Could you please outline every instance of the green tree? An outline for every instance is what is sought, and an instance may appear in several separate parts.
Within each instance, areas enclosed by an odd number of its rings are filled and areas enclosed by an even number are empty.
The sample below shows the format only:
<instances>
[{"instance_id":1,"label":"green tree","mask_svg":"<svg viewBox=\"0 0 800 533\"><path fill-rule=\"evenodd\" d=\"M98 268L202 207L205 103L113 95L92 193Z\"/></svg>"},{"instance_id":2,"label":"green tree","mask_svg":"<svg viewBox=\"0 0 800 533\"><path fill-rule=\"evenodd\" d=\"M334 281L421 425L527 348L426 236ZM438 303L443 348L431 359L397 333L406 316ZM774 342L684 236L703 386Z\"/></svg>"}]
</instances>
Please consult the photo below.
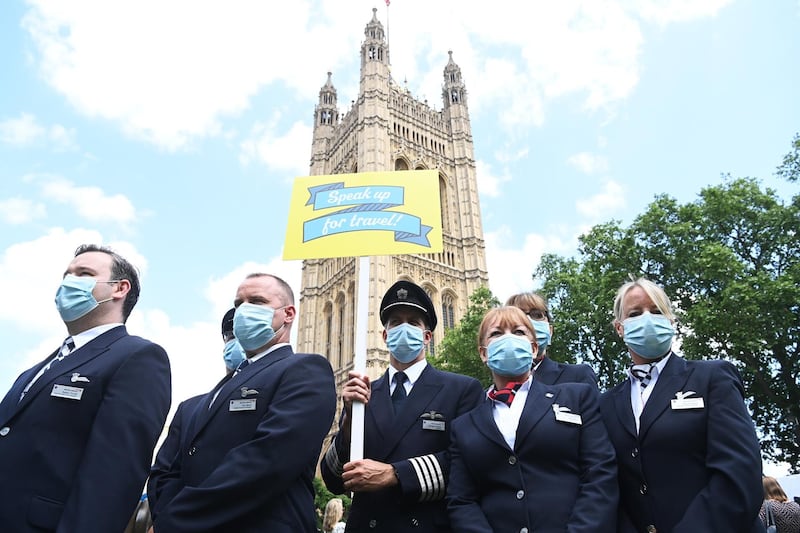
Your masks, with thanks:
<instances>
[{"instance_id":1,"label":"green tree","mask_svg":"<svg viewBox=\"0 0 800 533\"><path fill-rule=\"evenodd\" d=\"M322 522L326 506L329 501L334 498L339 498L342 500L344 511L344 517L347 517L352 502L350 497L346 495L336 495L329 491L321 478L315 477L313 480L313 485L315 493L315 502L314 500L317 516L317 529L321 531L322 529Z\"/></svg>"},{"instance_id":2,"label":"green tree","mask_svg":"<svg viewBox=\"0 0 800 533\"><path fill-rule=\"evenodd\" d=\"M683 354L689 359L720 358L731 361L741 372L749 397L749 405L762 438L762 451L767 458L788 462L794 471L800 470L800 363L797 344L800 340L800 196L796 195L788 205L770 189L762 189L755 179L725 177L723 184L703 189L696 201L682 205L669 196L660 196L627 228L615 221L595 227L581 238L577 259L545 255L533 277L543 281L543 293L549 298L556 325L554 352L575 354L578 359L593 364L604 387L623 379L629 358L623 344L611 327L613 298L617 288L631 276L644 276L662 285L676 306L679 318L678 338ZM799 169L790 170L791 163L782 166L785 178L795 182ZM795 138L795 154L800 146Z\"/></svg>"},{"instance_id":3,"label":"green tree","mask_svg":"<svg viewBox=\"0 0 800 533\"><path fill-rule=\"evenodd\" d=\"M448 371L474 377L480 381L484 387L488 387L491 382L491 375L487 367L481 360L478 353L478 330L485 313L490 309L501 304L486 286L480 286L470 297L470 303L466 313L457 326L447 331L440 345L437 355L428 357L428 361L436 367Z\"/></svg>"}]
</instances>

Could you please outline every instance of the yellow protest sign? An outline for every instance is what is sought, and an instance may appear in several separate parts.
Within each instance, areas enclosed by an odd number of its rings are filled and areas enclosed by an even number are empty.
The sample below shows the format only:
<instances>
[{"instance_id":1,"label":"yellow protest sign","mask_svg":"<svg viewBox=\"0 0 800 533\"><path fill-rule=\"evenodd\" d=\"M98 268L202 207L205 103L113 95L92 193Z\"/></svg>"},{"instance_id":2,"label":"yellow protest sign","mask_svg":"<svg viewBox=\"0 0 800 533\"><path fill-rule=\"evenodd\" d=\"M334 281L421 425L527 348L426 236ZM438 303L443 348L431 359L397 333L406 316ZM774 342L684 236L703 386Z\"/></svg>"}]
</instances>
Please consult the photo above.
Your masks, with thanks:
<instances>
[{"instance_id":1,"label":"yellow protest sign","mask_svg":"<svg viewBox=\"0 0 800 533\"><path fill-rule=\"evenodd\" d=\"M318 258L439 252L443 249L438 177L437 170L418 170L414 171L394 171L300 177L296 178L292 193L283 258L287 260Z\"/></svg>"}]
</instances>

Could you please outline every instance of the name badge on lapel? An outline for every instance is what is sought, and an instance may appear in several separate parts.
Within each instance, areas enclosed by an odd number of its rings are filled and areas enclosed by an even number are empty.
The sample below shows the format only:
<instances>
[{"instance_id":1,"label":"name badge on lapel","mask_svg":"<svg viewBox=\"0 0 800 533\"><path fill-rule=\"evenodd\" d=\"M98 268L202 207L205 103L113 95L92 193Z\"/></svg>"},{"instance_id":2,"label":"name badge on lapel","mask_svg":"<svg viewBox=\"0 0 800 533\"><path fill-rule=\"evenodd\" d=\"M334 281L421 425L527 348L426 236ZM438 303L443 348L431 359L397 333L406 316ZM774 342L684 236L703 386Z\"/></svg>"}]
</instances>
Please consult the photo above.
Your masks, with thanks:
<instances>
[{"instance_id":1,"label":"name badge on lapel","mask_svg":"<svg viewBox=\"0 0 800 533\"><path fill-rule=\"evenodd\" d=\"M675 410L698 409L704 409L704 401L702 397L690 398L686 397L696 394L694 391L690 391L684 392L680 391L676 393L676 398L671 400L671 409Z\"/></svg>"},{"instance_id":2,"label":"name badge on lapel","mask_svg":"<svg viewBox=\"0 0 800 533\"><path fill-rule=\"evenodd\" d=\"M238 399L230 400L229 407L229 412L248 411L252 411L256 410L256 404L257 400L253 398L254 399Z\"/></svg>"},{"instance_id":3,"label":"name badge on lapel","mask_svg":"<svg viewBox=\"0 0 800 533\"><path fill-rule=\"evenodd\" d=\"M64 398L74 400L81 400L84 388L79 387L75 387L64 385L54 384L51 394L52 397Z\"/></svg>"},{"instance_id":4,"label":"name badge on lapel","mask_svg":"<svg viewBox=\"0 0 800 533\"><path fill-rule=\"evenodd\" d=\"M569 407L563 407L558 404L553 404L553 408L556 420L558 421L567 423L575 425L582 425L582 419L580 414L571 413Z\"/></svg>"},{"instance_id":5,"label":"name badge on lapel","mask_svg":"<svg viewBox=\"0 0 800 533\"><path fill-rule=\"evenodd\" d=\"M423 413L420 417L422 420L422 430L445 431L446 427L443 414L434 411L433 411Z\"/></svg>"}]
</instances>

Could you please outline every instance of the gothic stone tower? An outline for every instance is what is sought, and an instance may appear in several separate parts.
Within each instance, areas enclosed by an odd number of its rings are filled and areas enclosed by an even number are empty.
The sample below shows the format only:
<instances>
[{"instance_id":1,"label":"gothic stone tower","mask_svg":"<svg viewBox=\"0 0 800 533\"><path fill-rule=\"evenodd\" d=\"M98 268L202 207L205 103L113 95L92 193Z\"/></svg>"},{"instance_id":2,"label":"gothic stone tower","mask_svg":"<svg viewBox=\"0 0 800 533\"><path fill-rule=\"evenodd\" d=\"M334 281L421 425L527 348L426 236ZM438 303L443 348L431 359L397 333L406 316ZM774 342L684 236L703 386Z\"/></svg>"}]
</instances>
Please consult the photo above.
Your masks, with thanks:
<instances>
[{"instance_id":1,"label":"gothic stone tower","mask_svg":"<svg viewBox=\"0 0 800 533\"><path fill-rule=\"evenodd\" d=\"M438 111L417 100L391 79L389 51L383 27L374 10L372 20L367 24L361 49L360 94L343 116L337 106L337 93L329 74L319 93L319 101L315 109L310 175L324 175L372 171L438 169L444 248L442 253L371 257L369 261L369 312L367 338L367 372L373 379L385 370L389 357L381 337L382 327L378 315L380 300L389 286L399 279L410 280L425 288L436 307L439 321L429 353L434 352L446 329L453 327L466 312L470 296L480 285L488 285L488 280L466 89L458 65L453 61L452 52L444 69L443 109ZM354 349L357 259L350 257L303 261L298 334L298 351L324 354L332 364L339 386L344 382L353 365Z\"/></svg>"}]
</instances>

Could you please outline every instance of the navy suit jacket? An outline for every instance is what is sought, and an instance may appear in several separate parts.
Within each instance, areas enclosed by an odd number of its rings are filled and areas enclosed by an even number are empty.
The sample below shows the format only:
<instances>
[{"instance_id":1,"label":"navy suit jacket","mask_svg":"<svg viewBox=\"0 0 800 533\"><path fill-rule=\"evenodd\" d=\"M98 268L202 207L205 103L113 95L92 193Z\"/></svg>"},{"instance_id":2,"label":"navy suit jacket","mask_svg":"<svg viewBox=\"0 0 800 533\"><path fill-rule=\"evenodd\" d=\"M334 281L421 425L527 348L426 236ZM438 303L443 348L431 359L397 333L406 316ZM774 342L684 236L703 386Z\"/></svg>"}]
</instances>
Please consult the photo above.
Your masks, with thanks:
<instances>
[{"instance_id":1,"label":"navy suit jacket","mask_svg":"<svg viewBox=\"0 0 800 533\"><path fill-rule=\"evenodd\" d=\"M169 410L171 392L170 369L167 355L161 347L141 338L128 335L124 325L107 331L75 351L41 376L20 402L20 393L38 372L57 352L24 373L18 378L0 405L0 529L17 533L48 531L68 533L123 531L140 498L155 445ZM79 398L70 399L57 396L62 387L74 387L68 391Z\"/></svg>"},{"instance_id":2,"label":"navy suit jacket","mask_svg":"<svg viewBox=\"0 0 800 533\"><path fill-rule=\"evenodd\" d=\"M599 395L596 386L576 383L548 386L534 379L520 418L513 451L508 445L493 419L493 401L486 398L479 407L454 421L451 436L451 473L448 491L448 509L452 528L459 533L513 532L524 531L547 533L563 532L578 533L615 533L618 499L615 456L599 413ZM581 423L556 420L554 407L581 416Z\"/></svg>"},{"instance_id":3,"label":"navy suit jacket","mask_svg":"<svg viewBox=\"0 0 800 533\"><path fill-rule=\"evenodd\" d=\"M279 348L243 369L240 373L224 378L213 391L196 404L187 426L182 432L179 448L162 485L154 527L157 533L188 532L220 532L224 531L290 533L316 532L312 478L323 440L330 428L335 414L336 396L333 373L327 360L317 354L296 354L289 345ZM208 407L217 390L218 395Z\"/></svg>"},{"instance_id":4,"label":"navy suit jacket","mask_svg":"<svg viewBox=\"0 0 800 533\"><path fill-rule=\"evenodd\" d=\"M644 532L651 524L660 532L688 533L703 532L763 532L764 528L757 518L763 498L760 451L752 420L743 401L744 392L739 374L731 364L722 360L688 361L672 353L660 375L640 417L640 429L637 435L631 404L631 384L629 378L601 396L601 412L617 454L621 500L620 511L620 532ZM684 408L672 402L680 396L702 400L702 407Z\"/></svg>"},{"instance_id":5,"label":"navy suit jacket","mask_svg":"<svg viewBox=\"0 0 800 533\"><path fill-rule=\"evenodd\" d=\"M472 378L439 370L428 364L411 390L399 415L395 416L389 392L388 370L380 380L372 382L370 400L365 409L364 458L392 464L395 468L400 482L398 486L374 492L355 493L346 526L347 533L360 531L403 532L412 530L420 532L449 531L444 499L449 470L448 448L452 421L458 416L469 411L479 403L484 394L480 383ZM349 449L345 449L338 434L328 449L320 465L322 476L328 489L337 495L345 492L341 479L342 467L349 456Z\"/></svg>"},{"instance_id":6,"label":"navy suit jacket","mask_svg":"<svg viewBox=\"0 0 800 533\"><path fill-rule=\"evenodd\" d=\"M147 485L149 508L151 519L155 520L160 504L164 503L161 497L164 485L168 483L171 475L175 477L178 473L170 469L176 458L180 447L182 433L186 430L196 407L208 394L202 394L190 398L180 403L170 423L168 433L157 453L155 461L150 470L150 474Z\"/></svg>"},{"instance_id":7,"label":"navy suit jacket","mask_svg":"<svg viewBox=\"0 0 800 533\"><path fill-rule=\"evenodd\" d=\"M544 384L551 385L566 383L584 383L592 385L597 389L597 377L593 369L588 364L569 364L555 361L546 356L536 369L534 373L537 381Z\"/></svg>"}]
</instances>

